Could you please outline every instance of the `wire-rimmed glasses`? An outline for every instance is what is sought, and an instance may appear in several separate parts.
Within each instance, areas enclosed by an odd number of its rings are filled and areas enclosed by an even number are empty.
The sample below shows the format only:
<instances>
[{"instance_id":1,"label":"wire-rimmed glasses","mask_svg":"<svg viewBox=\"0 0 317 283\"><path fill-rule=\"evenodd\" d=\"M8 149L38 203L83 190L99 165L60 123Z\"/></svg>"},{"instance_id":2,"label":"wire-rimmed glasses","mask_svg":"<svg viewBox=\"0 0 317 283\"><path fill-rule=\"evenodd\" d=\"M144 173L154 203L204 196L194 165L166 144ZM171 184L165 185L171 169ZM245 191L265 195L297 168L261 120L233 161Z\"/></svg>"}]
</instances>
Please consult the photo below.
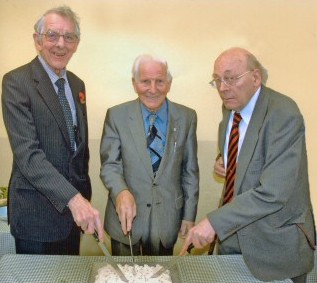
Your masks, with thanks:
<instances>
[{"instance_id":1,"label":"wire-rimmed glasses","mask_svg":"<svg viewBox=\"0 0 317 283\"><path fill-rule=\"evenodd\" d=\"M253 71L254 70L249 70L238 76L226 77L220 78L216 78L209 82L210 85L214 88L220 88L222 81L226 86L230 87L234 86L237 80L241 78L247 74Z\"/></svg>"},{"instance_id":2,"label":"wire-rimmed glasses","mask_svg":"<svg viewBox=\"0 0 317 283\"><path fill-rule=\"evenodd\" d=\"M61 36L63 37L65 42L70 43L74 43L78 42L79 38L77 34L73 33L68 33L62 34L58 32L51 30L49 30L45 33L40 34L41 36L45 36L46 40L50 42L54 43L58 42Z\"/></svg>"}]
</instances>

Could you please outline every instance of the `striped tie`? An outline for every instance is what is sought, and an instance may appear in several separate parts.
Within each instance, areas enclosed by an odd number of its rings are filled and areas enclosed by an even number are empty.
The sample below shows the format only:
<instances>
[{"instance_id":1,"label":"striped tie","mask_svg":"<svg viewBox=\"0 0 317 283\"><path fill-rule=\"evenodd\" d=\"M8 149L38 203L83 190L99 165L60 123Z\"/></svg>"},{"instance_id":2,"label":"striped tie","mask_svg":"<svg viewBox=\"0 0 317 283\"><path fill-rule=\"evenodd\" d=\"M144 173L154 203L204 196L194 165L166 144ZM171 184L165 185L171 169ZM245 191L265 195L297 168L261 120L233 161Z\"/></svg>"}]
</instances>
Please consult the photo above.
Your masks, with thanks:
<instances>
[{"instance_id":1,"label":"striped tie","mask_svg":"<svg viewBox=\"0 0 317 283\"><path fill-rule=\"evenodd\" d=\"M239 124L242 119L241 115L239 113L235 112L232 126L229 139L228 154L227 162L226 179L226 185L225 192L223 200L223 205L224 205L232 200L233 196L235 179L236 175L236 169L237 161L236 163L238 153L239 133Z\"/></svg>"},{"instance_id":2,"label":"striped tie","mask_svg":"<svg viewBox=\"0 0 317 283\"><path fill-rule=\"evenodd\" d=\"M222 205L225 205L233 199L234 185L236 174L236 161L238 153L239 133L239 124L242 119L241 115L239 113L235 112L232 126L230 134L229 141L227 160L226 186L223 200ZM217 234L214 240L210 245L208 255L212 255L217 241Z\"/></svg>"},{"instance_id":3,"label":"striped tie","mask_svg":"<svg viewBox=\"0 0 317 283\"><path fill-rule=\"evenodd\" d=\"M148 134L147 139L147 144L150 154L153 172L154 174L158 170L164 151L164 147L162 137L162 135L155 126L154 124L157 117L154 113L149 116L150 125Z\"/></svg>"},{"instance_id":4,"label":"striped tie","mask_svg":"<svg viewBox=\"0 0 317 283\"><path fill-rule=\"evenodd\" d=\"M73 120L71 110L65 94L65 86L64 88L65 81L62 77L55 82L58 88L58 97L63 110L64 115L69 135L70 139L71 147L71 149L74 153L75 149L75 129L73 124Z\"/></svg>"}]
</instances>

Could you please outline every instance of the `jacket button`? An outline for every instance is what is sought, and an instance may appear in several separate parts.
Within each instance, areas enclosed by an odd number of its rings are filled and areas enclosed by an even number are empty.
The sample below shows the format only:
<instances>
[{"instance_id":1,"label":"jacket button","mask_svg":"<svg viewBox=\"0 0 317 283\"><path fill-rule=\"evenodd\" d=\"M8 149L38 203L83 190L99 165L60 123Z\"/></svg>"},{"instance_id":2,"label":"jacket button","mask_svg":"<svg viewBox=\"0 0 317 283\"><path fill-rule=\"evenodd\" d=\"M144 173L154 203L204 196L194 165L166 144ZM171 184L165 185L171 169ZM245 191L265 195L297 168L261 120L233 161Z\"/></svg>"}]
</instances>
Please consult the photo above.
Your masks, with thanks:
<instances>
[{"instance_id":1,"label":"jacket button","mask_svg":"<svg viewBox=\"0 0 317 283\"><path fill-rule=\"evenodd\" d=\"M151 207L151 204L149 203L148 202L147 207Z\"/></svg>"}]
</instances>

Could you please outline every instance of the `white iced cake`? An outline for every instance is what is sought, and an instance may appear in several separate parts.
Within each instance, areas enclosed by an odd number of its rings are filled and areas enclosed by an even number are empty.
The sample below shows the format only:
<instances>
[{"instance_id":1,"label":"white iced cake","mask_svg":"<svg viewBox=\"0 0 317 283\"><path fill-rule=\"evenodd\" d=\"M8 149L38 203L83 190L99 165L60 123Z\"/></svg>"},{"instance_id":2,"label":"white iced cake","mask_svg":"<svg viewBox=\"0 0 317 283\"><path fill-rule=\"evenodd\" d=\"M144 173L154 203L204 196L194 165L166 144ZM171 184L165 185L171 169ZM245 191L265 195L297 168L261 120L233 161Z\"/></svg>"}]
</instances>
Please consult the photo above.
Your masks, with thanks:
<instances>
[{"instance_id":1,"label":"white iced cake","mask_svg":"<svg viewBox=\"0 0 317 283\"><path fill-rule=\"evenodd\" d=\"M157 278L149 278L163 266L159 265L154 266L144 265L139 265L135 264L133 265L122 265L118 265L122 271L127 279L129 283L171 283L172 281L168 270L163 273ZM95 279L95 283L124 283L119 277L111 265L109 264L99 269Z\"/></svg>"}]
</instances>

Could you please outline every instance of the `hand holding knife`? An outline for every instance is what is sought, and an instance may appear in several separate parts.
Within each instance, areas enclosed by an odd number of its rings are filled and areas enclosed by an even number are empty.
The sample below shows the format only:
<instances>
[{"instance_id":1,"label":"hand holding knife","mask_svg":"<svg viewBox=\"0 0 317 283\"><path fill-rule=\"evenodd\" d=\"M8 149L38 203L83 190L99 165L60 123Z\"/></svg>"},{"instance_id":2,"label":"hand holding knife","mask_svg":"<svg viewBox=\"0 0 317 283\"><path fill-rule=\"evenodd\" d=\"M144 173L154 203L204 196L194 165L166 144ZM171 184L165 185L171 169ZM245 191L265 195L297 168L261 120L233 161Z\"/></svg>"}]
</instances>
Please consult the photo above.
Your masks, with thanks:
<instances>
[{"instance_id":1,"label":"hand holding knife","mask_svg":"<svg viewBox=\"0 0 317 283\"><path fill-rule=\"evenodd\" d=\"M128 282L128 280L123 273L117 264L114 260L103 242L100 242L99 239L97 232L95 231L93 235L97 242L98 242L98 246L100 247L107 259L109 264L113 267L115 271L118 275L122 281L127 282Z\"/></svg>"},{"instance_id":2,"label":"hand holding knife","mask_svg":"<svg viewBox=\"0 0 317 283\"><path fill-rule=\"evenodd\" d=\"M167 270L172 268L173 267L181 260L182 256L179 256L172 258L168 264L164 266L151 276L150 278L156 278L160 276L162 274ZM188 247L187 251L188 255L194 247L195 246L191 243Z\"/></svg>"}]
</instances>

